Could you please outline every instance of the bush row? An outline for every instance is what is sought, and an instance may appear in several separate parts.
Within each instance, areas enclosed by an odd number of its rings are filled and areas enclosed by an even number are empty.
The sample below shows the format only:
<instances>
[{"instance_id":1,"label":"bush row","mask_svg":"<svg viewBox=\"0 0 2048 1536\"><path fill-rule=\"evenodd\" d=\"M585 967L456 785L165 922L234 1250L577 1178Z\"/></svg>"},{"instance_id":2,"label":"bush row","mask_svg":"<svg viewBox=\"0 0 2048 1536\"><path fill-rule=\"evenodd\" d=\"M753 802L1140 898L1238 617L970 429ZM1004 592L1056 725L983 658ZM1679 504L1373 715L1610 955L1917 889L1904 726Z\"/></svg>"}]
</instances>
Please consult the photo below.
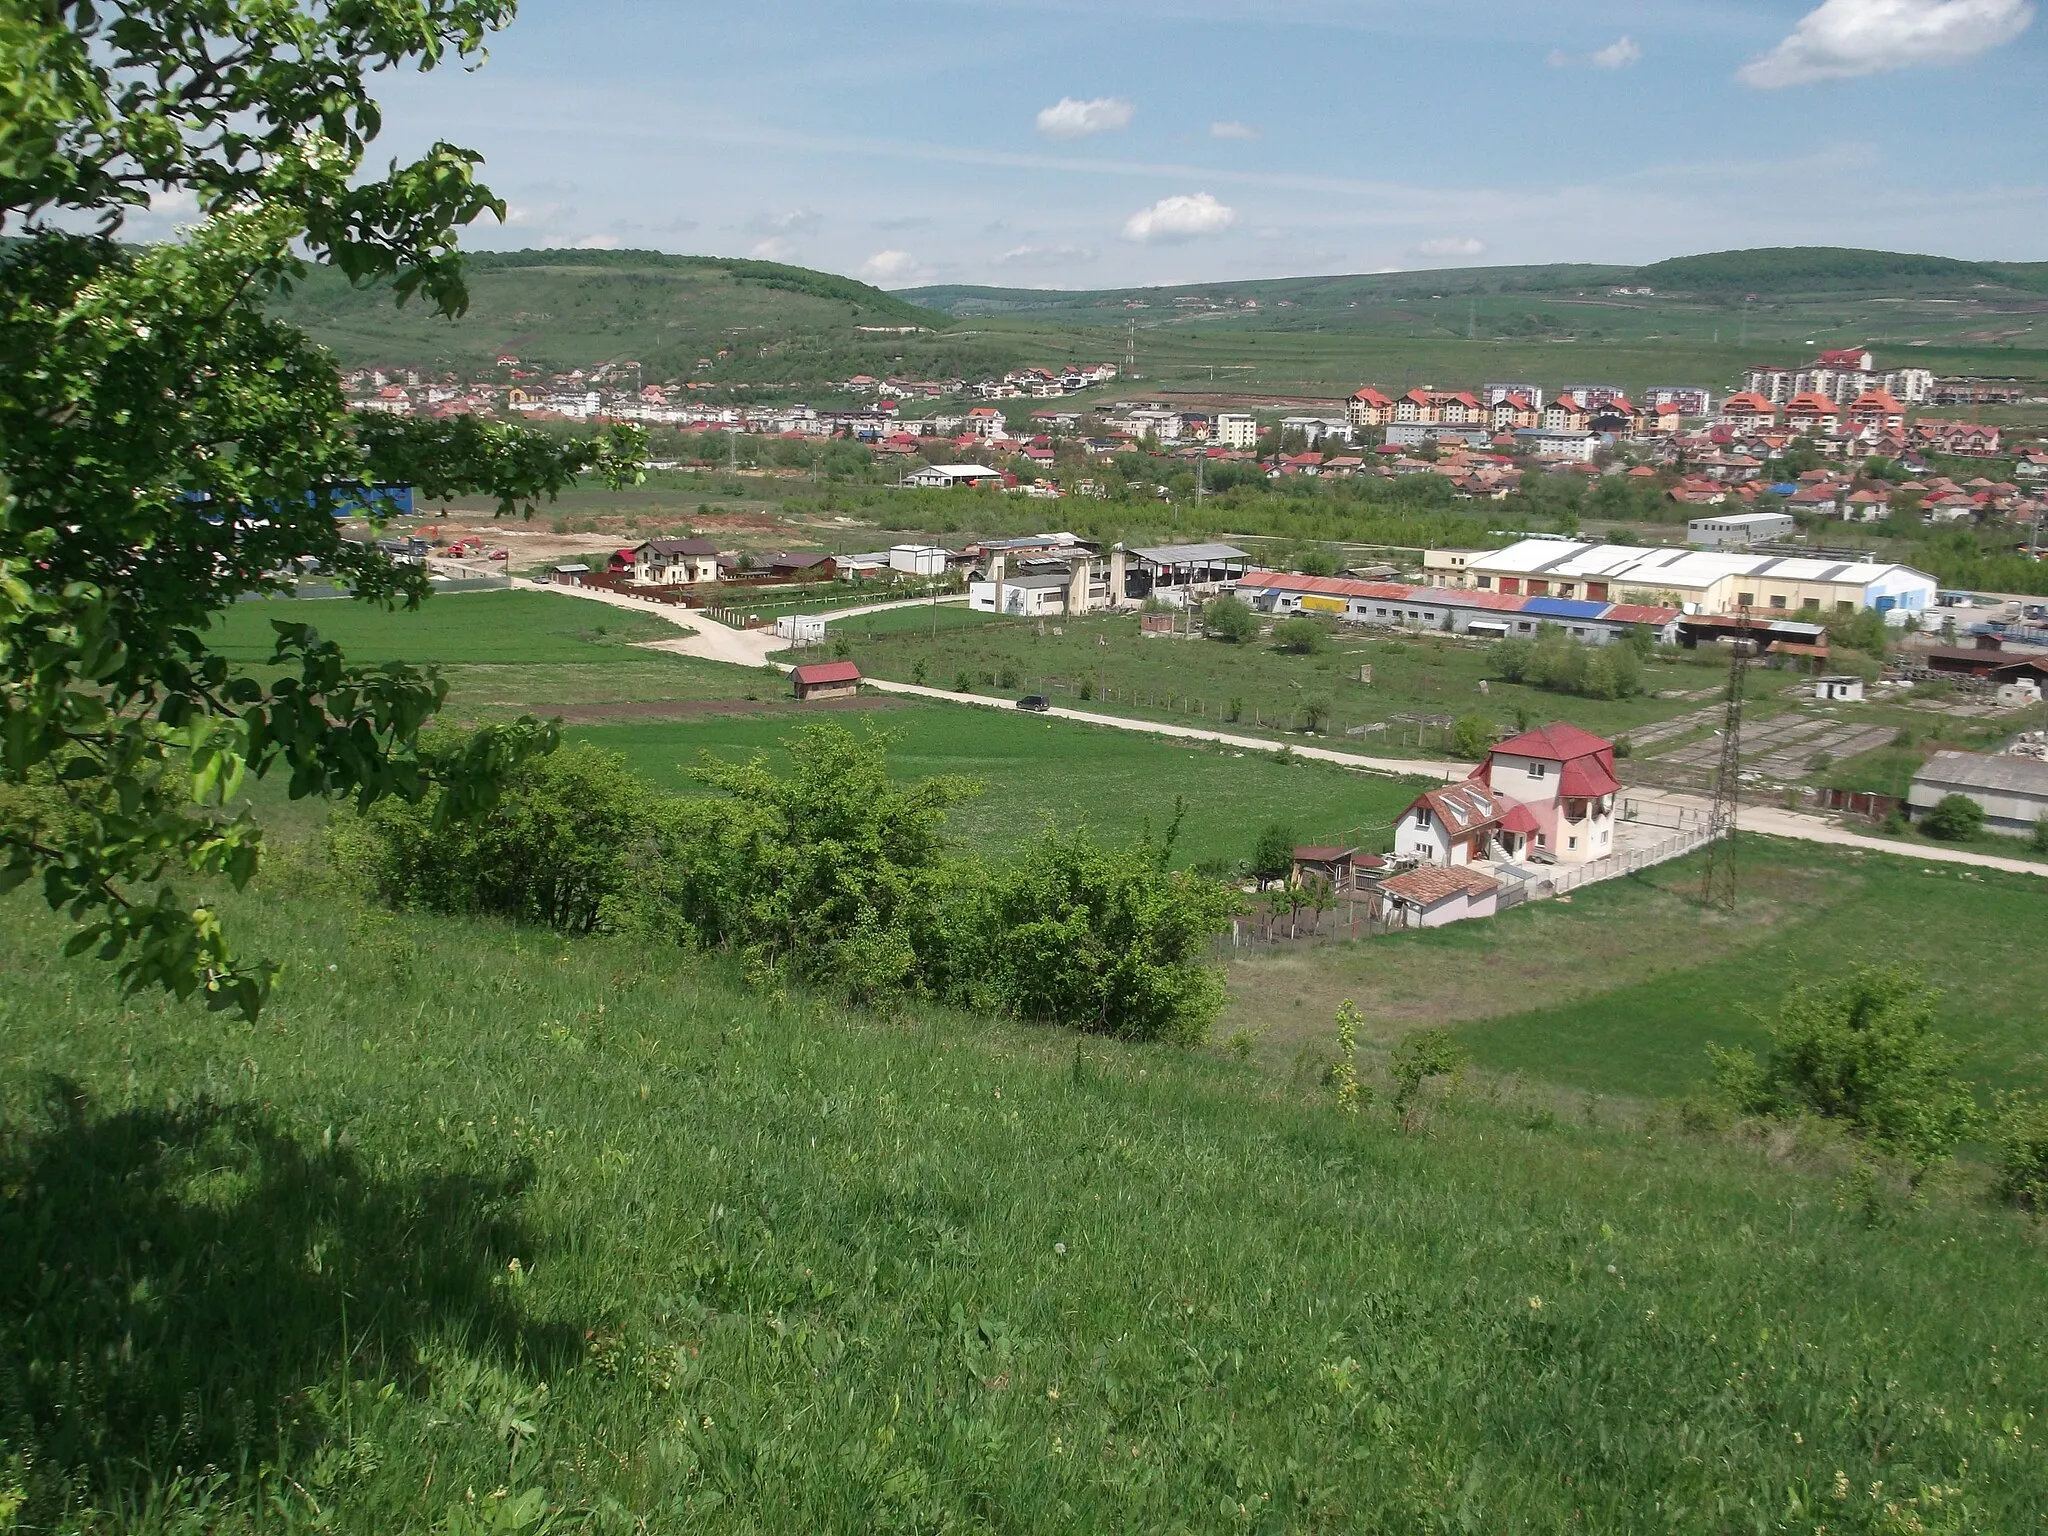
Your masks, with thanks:
<instances>
[{"instance_id":1,"label":"bush row","mask_svg":"<svg viewBox=\"0 0 2048 1536\"><path fill-rule=\"evenodd\" d=\"M958 852L943 835L947 811L980 787L953 777L900 785L887 774L886 738L829 725L810 726L788 741L792 765L780 774L761 756L736 764L706 757L694 773L707 795L667 797L628 771L619 757L585 744L568 747L519 769L496 812L480 821L449 820L432 799L413 806L390 800L337 821L329 836L336 862L379 898L395 906L500 916L571 932L626 931L695 948L738 952L757 973L837 988L868 1005L917 996L1134 1039L1194 1044L1205 1038L1225 999L1221 971L1206 962L1207 945L1235 909L1237 894L1213 880L1167 868L1174 837L1106 848L1084 832L1046 833L1016 862L1000 865Z\"/></svg>"}]
</instances>

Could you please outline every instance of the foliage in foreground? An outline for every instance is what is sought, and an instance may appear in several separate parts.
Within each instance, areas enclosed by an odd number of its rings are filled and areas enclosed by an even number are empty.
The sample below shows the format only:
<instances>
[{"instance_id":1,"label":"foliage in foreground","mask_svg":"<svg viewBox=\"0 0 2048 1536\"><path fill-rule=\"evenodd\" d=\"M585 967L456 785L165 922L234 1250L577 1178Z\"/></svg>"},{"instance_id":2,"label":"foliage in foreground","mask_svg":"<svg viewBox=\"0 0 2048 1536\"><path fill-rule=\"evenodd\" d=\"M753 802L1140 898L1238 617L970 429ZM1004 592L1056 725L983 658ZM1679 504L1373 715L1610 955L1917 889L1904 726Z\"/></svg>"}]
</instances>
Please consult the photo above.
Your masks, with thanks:
<instances>
[{"instance_id":1,"label":"foliage in foreground","mask_svg":"<svg viewBox=\"0 0 2048 1536\"><path fill-rule=\"evenodd\" d=\"M453 317L467 304L454 247L460 227L505 207L473 180L477 155L444 143L379 178L359 174L382 121L367 82L378 70L476 57L513 10L505 0L384 0L374 6L231 0L108 0L98 4L8 5L0 14L0 581L0 789L0 891L31 881L76 924L70 949L118 962L130 990L156 987L254 1017L275 974L269 963L238 958L213 905L179 893L174 876L246 884L261 857L259 825L224 813L247 777L288 773L292 796L435 799L445 817L487 807L505 770L551 738L532 721L479 733L459 755L419 751L418 730L446 698L436 677L406 667L356 668L304 625L280 625L272 683L235 675L205 637L212 616L314 563L368 601L418 603L427 578L341 536L336 513L376 481L532 504L597 467L616 485L637 474L638 429L579 444L477 421L350 420L330 356L264 307L302 275L305 252ZM174 242L141 247L114 239L128 210L183 197L203 216Z\"/></svg>"},{"instance_id":2,"label":"foliage in foreground","mask_svg":"<svg viewBox=\"0 0 2048 1536\"><path fill-rule=\"evenodd\" d=\"M916 994L1128 1038L1199 1043L1222 1009L1224 988L1205 954L1235 898L1216 882L1165 868L1172 841L1106 850L1085 833L1046 833L1016 865L999 867L955 853L943 837L946 812L978 787L951 777L900 785L888 775L885 738L817 724L790 739L790 771L778 774L761 756L735 764L707 757L695 774L710 796L665 798L626 770L618 757L582 744L517 769L493 814L437 832L435 804L383 803L335 828L331 841L342 864L381 899L399 906L506 917L578 933L609 926L663 942L739 953L759 972L840 990L869 1005Z\"/></svg>"},{"instance_id":3,"label":"foliage in foreground","mask_svg":"<svg viewBox=\"0 0 2048 1536\"><path fill-rule=\"evenodd\" d=\"M287 967L261 1024L213 1021L165 999L124 999L103 973L50 958L59 924L16 897L0 916L0 1493L20 1481L22 1528L45 1533L867 1531L1588 1531L2026 1531L2048 1499L2048 1459L2029 1420L2048 1404L2042 1267L2017 1218L1943 1199L1874 1231L1808 1176L1652 1125L1597 1127L1472 1089L1430 1104L1427 1137L1202 1055L1068 1039L913 1005L895 1020L744 986L724 960L649 950L644 939L365 910L277 861L227 915Z\"/></svg>"},{"instance_id":4,"label":"foliage in foreground","mask_svg":"<svg viewBox=\"0 0 2048 1536\"><path fill-rule=\"evenodd\" d=\"M1865 967L1838 981L1801 986L1785 1002L1771 1027L1772 1049L1761 1063L1749 1050L1709 1047L1721 1088L1742 1112L1763 1117L1805 1113L1839 1122L1868 1146L1923 1170L1950 1155L1981 1120L1971 1085L1957 1074L1958 1052L1934 1027L1937 999L1916 973L1900 967Z\"/></svg>"}]
</instances>

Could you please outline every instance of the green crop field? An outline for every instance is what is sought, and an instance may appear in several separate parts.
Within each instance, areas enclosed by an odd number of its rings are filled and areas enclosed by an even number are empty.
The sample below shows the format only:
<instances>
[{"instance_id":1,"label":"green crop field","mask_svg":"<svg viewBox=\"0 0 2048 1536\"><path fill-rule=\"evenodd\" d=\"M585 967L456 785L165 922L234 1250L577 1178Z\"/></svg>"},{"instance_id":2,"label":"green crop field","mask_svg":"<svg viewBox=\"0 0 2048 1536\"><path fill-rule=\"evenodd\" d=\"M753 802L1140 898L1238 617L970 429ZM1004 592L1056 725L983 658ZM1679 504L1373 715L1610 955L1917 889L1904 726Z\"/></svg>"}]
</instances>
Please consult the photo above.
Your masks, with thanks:
<instances>
[{"instance_id":1,"label":"green crop field","mask_svg":"<svg viewBox=\"0 0 2048 1536\"><path fill-rule=\"evenodd\" d=\"M1104 841L1121 842L1139 834L1148 822L1155 837L1165 834L1181 796L1186 812L1175 863L1247 859L1260 828L1278 819L1302 837L1385 834L1420 785L1321 763L1275 763L1271 754L1180 746L1129 731L1039 719L1023 712L879 699L867 713L726 715L579 727L572 734L624 755L630 767L655 783L681 792L691 787L686 771L704 751L732 759L760 751L782 761L781 743L809 717L882 730L895 738L890 755L892 771L905 778L956 773L982 782L983 795L952 813L957 835L998 852L1011 850L1052 823L1066 829L1086 824Z\"/></svg>"},{"instance_id":2,"label":"green crop field","mask_svg":"<svg viewBox=\"0 0 2048 1536\"><path fill-rule=\"evenodd\" d=\"M1305 703L1320 700L1330 707L1324 732L1355 751L1443 755L1448 733L1395 718L1402 715L1475 716L1500 725L1563 719L1609 737L1703 707L1699 698L1657 698L1659 692L1697 694L1720 686L1720 664L1711 658L1655 661L1648 669L1649 695L1621 702L1583 699L1501 681L1492 669L1489 643L1438 636L1398 639L1370 631L1337 633L1317 655L1284 654L1266 641L1237 646L1207 639L1143 638L1136 617L1122 614L1049 625L1041 636L1036 621L1005 619L941 630L936 639L907 620L884 629L857 618L831 626L868 676L914 682L920 662L928 685L952 689L963 671L981 693L1047 693L1063 704L1140 718L1173 720L1278 736L1299 728ZM1758 686L1759 712L1777 707L1777 679ZM1360 725L1383 727L1356 738L1343 733ZM1084 706L1077 693L1085 680L1094 693ZM1371 667L1372 683L1358 681L1363 666ZM997 687L1012 672L1013 685Z\"/></svg>"},{"instance_id":3,"label":"green crop field","mask_svg":"<svg viewBox=\"0 0 2048 1536\"><path fill-rule=\"evenodd\" d=\"M283 860L220 910L253 950L284 962L278 997L256 1027L117 986L101 964L54 958L66 928L18 891L0 913L0 1506L18 1529L49 1532L1096 1531L2033 1530L2048 1499L2043 1272L2033 1231L1957 1182L1867 1214L1824 1151L1778 1159L1674 1130L1671 1118L1561 1116L1486 1079L1392 1117L1376 1051L1365 1056L1376 1102L1357 1118L1252 1066L917 1009L893 1019L744 988L730 969L639 939L584 939L363 908L308 859ZM1906 881L1894 906L1917 920L1950 892ZM1768 1002L1790 976L1748 969L1743 993ZM1479 959L1446 943L1438 966Z\"/></svg>"}]
</instances>

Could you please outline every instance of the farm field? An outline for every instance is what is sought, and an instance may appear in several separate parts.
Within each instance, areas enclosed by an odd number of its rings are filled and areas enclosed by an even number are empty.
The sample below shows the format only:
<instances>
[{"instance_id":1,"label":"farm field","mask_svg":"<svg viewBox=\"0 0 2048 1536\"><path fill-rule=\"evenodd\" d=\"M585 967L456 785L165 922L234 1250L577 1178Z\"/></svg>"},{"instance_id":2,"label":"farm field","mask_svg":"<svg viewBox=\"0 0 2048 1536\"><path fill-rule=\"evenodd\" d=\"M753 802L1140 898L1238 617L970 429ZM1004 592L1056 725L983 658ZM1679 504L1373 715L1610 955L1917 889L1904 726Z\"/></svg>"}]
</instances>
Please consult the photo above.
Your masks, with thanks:
<instances>
[{"instance_id":1,"label":"farm field","mask_svg":"<svg viewBox=\"0 0 2048 1536\"><path fill-rule=\"evenodd\" d=\"M1650 695L1623 701L1589 700L1504 682L1492 674L1488 643L1433 636L1390 638L1384 632L1349 630L1334 634L1320 655L1287 655L1265 641L1239 646L1206 639L1143 638L1136 615L1119 615L1048 625L1041 636L1036 621L1002 619L940 633L937 641L909 626L866 629L867 619L832 626L867 675L911 683L921 662L928 685L952 689L964 671L980 693L1046 693L1075 704L1083 680L1093 687L1092 709L1142 718L1177 719L1280 737L1301 727L1304 705L1319 700L1329 706L1324 735L1363 752L1441 752L1448 735L1438 726L1420 741L1421 726L1399 715L1480 716L1503 726L1563 719L1609 737L1703 708L1701 698L1656 698L1655 693L1718 690L1722 676L1716 660L1658 661L1647 668ZM1758 711L1775 708L1774 679L1759 684ZM1386 727L1348 738L1350 727L1381 723ZM1357 680L1362 664L1373 668L1370 686ZM1012 672L1015 685L997 687Z\"/></svg>"},{"instance_id":2,"label":"farm field","mask_svg":"<svg viewBox=\"0 0 2048 1536\"><path fill-rule=\"evenodd\" d=\"M2048 1409L2043 1273L2029 1228L1960 1185L1870 1220L1823 1151L1781 1159L1642 1122L1548 1114L1512 1090L1430 1094L1404 1132L1369 1057L1376 1102L1357 1118L1250 1065L915 1008L881 1019L818 996L747 990L726 967L628 938L573 940L486 923L366 911L308 861L281 860L221 911L249 948L286 966L272 1010L254 1027L153 996L123 997L106 966L55 957L67 929L20 890L0 903L0 1467L23 1529L101 1532L964 1529L1006 1510L1044 1531L1481 1529L1717 1532L1803 1510L1844 1528L2024 1531L2048 1502L2048 1455L2020 1427Z\"/></svg>"},{"instance_id":3,"label":"farm field","mask_svg":"<svg viewBox=\"0 0 2048 1536\"><path fill-rule=\"evenodd\" d=\"M777 697L787 689L779 678L698 659L638 649L636 642L676 638L686 632L662 618L545 593L506 591L441 594L412 611L390 611L346 600L253 602L240 604L224 615L211 634L216 649L238 665L260 668L274 646L273 620L308 623L358 664L401 661L438 667L450 685L449 721L480 721L531 711L543 714L646 701L743 699L749 694Z\"/></svg>"},{"instance_id":4,"label":"farm field","mask_svg":"<svg viewBox=\"0 0 2048 1536\"><path fill-rule=\"evenodd\" d=\"M1827 846L1745 836L1739 845L1740 899L1733 915L1703 911L1696 902L1702 872L1699 855L1580 890L1568 901L1532 903L1492 920L1347 944L1248 951L1232 965L1231 1009L1222 1031L1259 1031L1258 1053L1280 1071L1304 1045L1327 1043L1326 1019L1343 996L1359 1001L1370 1033L1386 1043L1415 1028L1450 1025L1486 1068L1590 1092L1628 1097L1681 1096L1708 1077L1707 1043L1758 1045L1765 1037L1753 1012L1770 1012L1793 984L1838 974L1855 964L1900 962L1918 967L1943 994L1940 1027L1965 1050L1967 1075L2006 1088L2048 1081L2048 1027L2038 1001L2048 990L2048 952L2016 936L2048 931L2048 882L2035 877L1929 864Z\"/></svg>"},{"instance_id":5,"label":"farm field","mask_svg":"<svg viewBox=\"0 0 2048 1536\"><path fill-rule=\"evenodd\" d=\"M1155 837L1163 835L1174 814L1176 795L1186 798L1186 815L1175 856L1176 865L1248 859L1260 828L1275 820L1290 826L1303 841L1349 833L1356 840L1387 836L1394 820L1413 798L1418 785L1321 763L1275 763L1270 755L1175 745L1140 734L979 708L881 698L859 713L718 715L573 728L574 737L623 754L631 769L668 790L689 792L688 769L703 752L734 759L760 751L781 762L781 742L812 718L860 729L870 725L891 735L890 769L903 779L955 773L982 781L984 793L953 812L949 824L958 841L1001 853L1015 848L1052 823L1067 829L1086 823L1104 841L1119 843L1139 834L1148 821Z\"/></svg>"}]
</instances>

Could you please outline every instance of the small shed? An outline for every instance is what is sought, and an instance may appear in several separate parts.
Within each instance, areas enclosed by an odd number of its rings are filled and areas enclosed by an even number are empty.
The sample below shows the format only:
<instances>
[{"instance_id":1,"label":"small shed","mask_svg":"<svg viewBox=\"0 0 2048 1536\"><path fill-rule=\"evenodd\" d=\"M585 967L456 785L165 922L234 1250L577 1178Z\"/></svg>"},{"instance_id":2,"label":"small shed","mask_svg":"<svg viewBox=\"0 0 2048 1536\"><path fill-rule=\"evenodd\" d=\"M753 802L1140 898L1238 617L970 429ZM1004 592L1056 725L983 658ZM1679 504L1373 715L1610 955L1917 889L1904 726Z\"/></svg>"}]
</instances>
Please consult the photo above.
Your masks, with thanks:
<instances>
[{"instance_id":1,"label":"small shed","mask_svg":"<svg viewBox=\"0 0 2048 1536\"><path fill-rule=\"evenodd\" d=\"M850 661L835 661L798 666L792 670L794 697L803 700L856 696L862 677L857 665Z\"/></svg>"},{"instance_id":2,"label":"small shed","mask_svg":"<svg viewBox=\"0 0 2048 1536\"><path fill-rule=\"evenodd\" d=\"M827 619L822 615L787 615L776 618L774 625L775 633L780 638L787 639L800 646L820 643L825 639Z\"/></svg>"},{"instance_id":3,"label":"small shed","mask_svg":"<svg viewBox=\"0 0 2048 1536\"><path fill-rule=\"evenodd\" d=\"M574 586L583 586L590 572L589 565L578 562L553 565L549 572L548 579L551 584Z\"/></svg>"},{"instance_id":4,"label":"small shed","mask_svg":"<svg viewBox=\"0 0 2048 1536\"><path fill-rule=\"evenodd\" d=\"M1353 862L1358 852L1356 848L1331 845L1303 845L1293 849L1293 875L1298 882L1314 875L1327 880L1339 891L1350 888L1353 878Z\"/></svg>"},{"instance_id":5,"label":"small shed","mask_svg":"<svg viewBox=\"0 0 2048 1536\"><path fill-rule=\"evenodd\" d=\"M1865 680L1854 675L1825 675L1813 679L1813 695L1816 700L1831 702L1862 702L1865 697Z\"/></svg>"},{"instance_id":6,"label":"small shed","mask_svg":"<svg viewBox=\"0 0 2048 1536\"><path fill-rule=\"evenodd\" d=\"M1384 915L1393 925L1412 928L1430 928L1469 918L1492 916L1496 912L1500 886L1492 877L1471 869L1422 866L1381 882Z\"/></svg>"}]
</instances>

